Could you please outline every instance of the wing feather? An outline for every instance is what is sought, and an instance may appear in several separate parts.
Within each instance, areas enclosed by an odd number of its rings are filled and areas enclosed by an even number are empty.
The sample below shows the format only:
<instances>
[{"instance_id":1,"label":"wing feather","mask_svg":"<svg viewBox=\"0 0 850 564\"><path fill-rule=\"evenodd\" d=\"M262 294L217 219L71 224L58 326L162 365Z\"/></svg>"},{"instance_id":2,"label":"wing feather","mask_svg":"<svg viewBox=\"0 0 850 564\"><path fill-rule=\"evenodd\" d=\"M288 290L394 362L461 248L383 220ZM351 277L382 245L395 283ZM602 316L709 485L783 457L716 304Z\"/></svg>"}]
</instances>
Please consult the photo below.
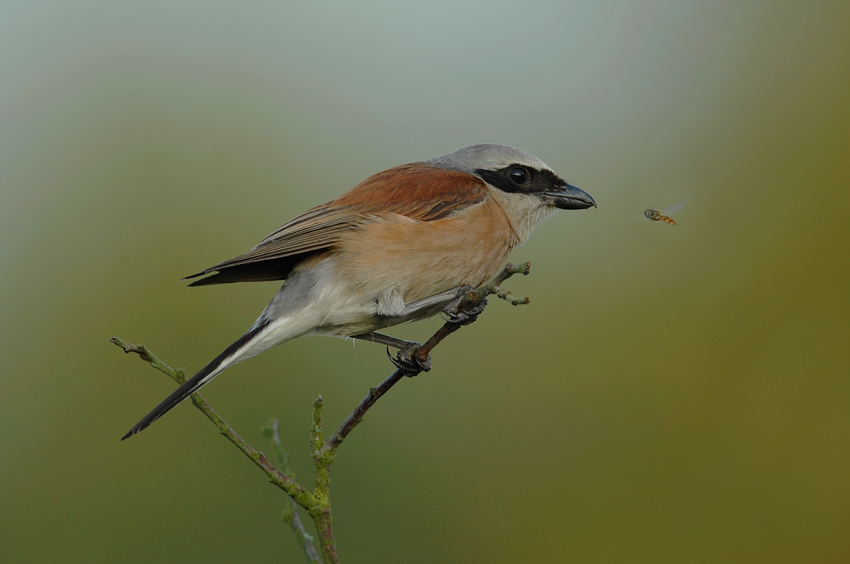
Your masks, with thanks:
<instances>
[{"instance_id":1,"label":"wing feather","mask_svg":"<svg viewBox=\"0 0 850 564\"><path fill-rule=\"evenodd\" d=\"M215 272L212 276L193 282L189 286L195 286L247 281L284 280L300 260L314 253L333 249L346 233L380 217L399 215L422 222L438 221L457 211L483 201L486 195L486 186L482 180L470 174L434 167L420 162L392 168L372 176L335 200L308 210L277 229L261 241L250 251L184 278L191 279Z\"/></svg>"}]
</instances>

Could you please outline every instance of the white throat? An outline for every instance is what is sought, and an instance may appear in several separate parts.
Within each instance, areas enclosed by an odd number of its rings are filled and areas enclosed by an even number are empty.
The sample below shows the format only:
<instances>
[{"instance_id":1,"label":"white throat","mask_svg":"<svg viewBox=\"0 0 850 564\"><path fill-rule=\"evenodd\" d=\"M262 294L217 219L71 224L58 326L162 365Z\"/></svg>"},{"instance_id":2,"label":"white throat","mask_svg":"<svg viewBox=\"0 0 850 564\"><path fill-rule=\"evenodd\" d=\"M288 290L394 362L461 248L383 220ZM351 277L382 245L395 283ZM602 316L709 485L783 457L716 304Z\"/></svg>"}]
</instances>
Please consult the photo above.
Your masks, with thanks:
<instances>
[{"instance_id":1,"label":"white throat","mask_svg":"<svg viewBox=\"0 0 850 564\"><path fill-rule=\"evenodd\" d=\"M558 210L553 206L545 205L537 195L505 192L491 187L490 194L503 210L517 238L512 247L520 246L527 242L535 228L546 219L552 216Z\"/></svg>"}]
</instances>

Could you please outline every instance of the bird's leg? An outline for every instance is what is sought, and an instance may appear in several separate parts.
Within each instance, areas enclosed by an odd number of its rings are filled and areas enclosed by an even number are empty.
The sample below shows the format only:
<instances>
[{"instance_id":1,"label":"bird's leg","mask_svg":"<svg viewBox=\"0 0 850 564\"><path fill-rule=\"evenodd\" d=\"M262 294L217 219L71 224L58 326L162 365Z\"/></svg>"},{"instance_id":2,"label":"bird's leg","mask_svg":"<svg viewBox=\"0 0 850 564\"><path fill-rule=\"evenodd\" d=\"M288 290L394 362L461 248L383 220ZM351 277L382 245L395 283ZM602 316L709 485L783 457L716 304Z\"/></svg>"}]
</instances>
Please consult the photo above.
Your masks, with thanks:
<instances>
[{"instance_id":1,"label":"bird's leg","mask_svg":"<svg viewBox=\"0 0 850 564\"><path fill-rule=\"evenodd\" d=\"M465 325L473 322L486 305L486 300L471 308L462 308L467 294L473 288L469 286L463 286L406 304L397 317L404 318L414 317L418 314L430 310L441 310L447 314L450 322ZM375 332L352 336L355 339L364 340L400 349L394 359L387 350L390 360L399 368L408 369L411 376L423 371L428 372L431 368L430 355L420 355L421 344L413 341L407 341Z\"/></svg>"},{"instance_id":2,"label":"bird's leg","mask_svg":"<svg viewBox=\"0 0 850 564\"><path fill-rule=\"evenodd\" d=\"M418 342L405 340L375 332L365 334L357 335L352 338L356 339L363 340L381 344L399 349L395 359L391 356L388 348L387 353L391 361L396 367L409 369L411 375L415 375L422 371L430 371L431 367L430 354L422 357L418 354L422 345Z\"/></svg>"},{"instance_id":3,"label":"bird's leg","mask_svg":"<svg viewBox=\"0 0 850 564\"><path fill-rule=\"evenodd\" d=\"M427 297L405 305L405 306L399 317L408 317L424 310L433 308L437 306L442 306L466 292L469 287L460 287Z\"/></svg>"},{"instance_id":4,"label":"bird's leg","mask_svg":"<svg viewBox=\"0 0 850 564\"><path fill-rule=\"evenodd\" d=\"M375 332L352 336L352 338L381 344L401 350L415 346L421 346L420 343L405 340Z\"/></svg>"}]
</instances>

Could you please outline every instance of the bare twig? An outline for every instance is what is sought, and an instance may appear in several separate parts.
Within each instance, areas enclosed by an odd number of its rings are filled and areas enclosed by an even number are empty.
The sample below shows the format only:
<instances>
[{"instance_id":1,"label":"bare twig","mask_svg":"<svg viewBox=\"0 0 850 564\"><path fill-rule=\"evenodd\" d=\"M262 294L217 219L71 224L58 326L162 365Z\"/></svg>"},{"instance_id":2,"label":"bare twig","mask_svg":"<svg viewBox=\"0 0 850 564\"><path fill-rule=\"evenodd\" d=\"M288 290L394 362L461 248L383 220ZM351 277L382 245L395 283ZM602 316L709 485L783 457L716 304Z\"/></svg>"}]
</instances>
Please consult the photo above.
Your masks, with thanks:
<instances>
[{"instance_id":1,"label":"bare twig","mask_svg":"<svg viewBox=\"0 0 850 564\"><path fill-rule=\"evenodd\" d=\"M469 301L475 304L480 303L488 295L501 291L500 284L515 274L521 274L525 275L529 274L531 263L527 262L519 265L515 265L511 263L507 263L504 269L494 278L480 287L468 293L467 297ZM518 302L512 305L518 305L530 303L528 298L523 298ZM500 298L507 299L503 296L499 295Z\"/></svg>"},{"instance_id":2,"label":"bare twig","mask_svg":"<svg viewBox=\"0 0 850 564\"><path fill-rule=\"evenodd\" d=\"M508 302L513 305L526 305L530 303L530 299L527 297L517 298L519 297L514 297L510 291L505 290L498 285L494 285L492 288L493 292L500 298Z\"/></svg>"},{"instance_id":3,"label":"bare twig","mask_svg":"<svg viewBox=\"0 0 850 564\"><path fill-rule=\"evenodd\" d=\"M298 510L291 497L287 495L286 502L286 508L283 512L282 518L292 529L298 542L310 563L322 563L313 544L313 537L307 533L301 520ZM280 471L294 480L296 475L291 471L289 463L289 456L281 444L278 430L279 424L277 418L272 418L261 430L262 434L271 441L276 464Z\"/></svg>"},{"instance_id":4,"label":"bare twig","mask_svg":"<svg viewBox=\"0 0 850 564\"><path fill-rule=\"evenodd\" d=\"M362 421L363 417L368 409L395 384L404 377L405 373L404 368L397 368L389 377L376 388L371 388L368 394L352 412L348 416L333 435L329 437L322 447L325 450L335 450L342 442L356 425Z\"/></svg>"},{"instance_id":5,"label":"bare twig","mask_svg":"<svg viewBox=\"0 0 850 564\"><path fill-rule=\"evenodd\" d=\"M313 422L311 429L311 437L312 455L315 471L315 495L318 502L308 512L315 523L325 561L329 563L337 563L338 559L335 544L333 531L330 498L330 467L336 451L324 452L322 448L325 442L322 426L322 414L323 400L321 396L314 401Z\"/></svg>"}]
</instances>

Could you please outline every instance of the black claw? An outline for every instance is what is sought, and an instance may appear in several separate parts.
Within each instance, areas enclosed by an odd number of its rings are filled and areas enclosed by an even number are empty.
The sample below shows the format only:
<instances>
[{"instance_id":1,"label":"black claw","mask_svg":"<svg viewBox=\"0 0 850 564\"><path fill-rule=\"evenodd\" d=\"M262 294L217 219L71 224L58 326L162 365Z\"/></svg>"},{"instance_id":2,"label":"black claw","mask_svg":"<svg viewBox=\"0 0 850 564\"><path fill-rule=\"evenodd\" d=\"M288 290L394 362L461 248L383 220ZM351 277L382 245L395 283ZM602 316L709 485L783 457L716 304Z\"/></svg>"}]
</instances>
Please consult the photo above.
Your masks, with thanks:
<instances>
[{"instance_id":1,"label":"black claw","mask_svg":"<svg viewBox=\"0 0 850 564\"><path fill-rule=\"evenodd\" d=\"M402 364L400 360L398 360L390 354L389 346L387 346L386 351L387 356L390 361L395 367L400 369L402 368Z\"/></svg>"}]
</instances>

